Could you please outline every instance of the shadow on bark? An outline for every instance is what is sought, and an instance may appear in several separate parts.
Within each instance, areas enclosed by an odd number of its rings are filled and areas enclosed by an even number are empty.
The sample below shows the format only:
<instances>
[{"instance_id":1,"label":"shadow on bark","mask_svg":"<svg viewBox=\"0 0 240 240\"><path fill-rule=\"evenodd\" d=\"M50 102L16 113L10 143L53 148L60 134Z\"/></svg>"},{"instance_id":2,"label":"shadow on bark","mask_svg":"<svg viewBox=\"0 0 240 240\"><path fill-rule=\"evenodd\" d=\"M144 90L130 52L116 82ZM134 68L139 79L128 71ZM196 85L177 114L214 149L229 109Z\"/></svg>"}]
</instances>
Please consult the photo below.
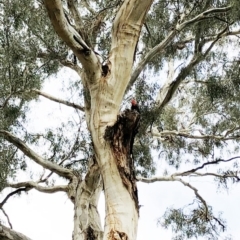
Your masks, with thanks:
<instances>
[{"instance_id":1,"label":"shadow on bark","mask_svg":"<svg viewBox=\"0 0 240 240\"><path fill-rule=\"evenodd\" d=\"M136 208L138 212L138 194L137 190L135 173L134 168L134 164L132 150L135 137L138 131L139 123L140 119L140 115L137 111L133 110L134 111L127 109L119 115L116 122L113 126L107 126L104 136L105 140L109 142L114 155L117 166L124 185L135 202Z\"/></svg>"}]
</instances>

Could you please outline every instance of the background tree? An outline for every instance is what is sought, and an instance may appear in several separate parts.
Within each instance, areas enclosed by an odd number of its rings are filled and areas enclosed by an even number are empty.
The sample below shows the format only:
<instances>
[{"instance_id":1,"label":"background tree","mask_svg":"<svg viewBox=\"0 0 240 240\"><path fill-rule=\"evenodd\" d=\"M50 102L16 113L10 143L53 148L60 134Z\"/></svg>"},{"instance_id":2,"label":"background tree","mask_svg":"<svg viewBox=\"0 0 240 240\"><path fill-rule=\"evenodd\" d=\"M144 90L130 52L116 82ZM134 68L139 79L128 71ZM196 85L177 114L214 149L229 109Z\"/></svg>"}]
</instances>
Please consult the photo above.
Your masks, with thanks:
<instances>
[{"instance_id":1,"label":"background tree","mask_svg":"<svg viewBox=\"0 0 240 240\"><path fill-rule=\"evenodd\" d=\"M178 181L195 193L196 199L188 208L176 209L168 208L160 224L165 227L171 226L176 233L175 239L181 239L202 236L217 240L219 232L225 231L225 223L219 216L215 216L212 209L194 186L188 181L190 177L212 177L221 185L228 187L228 181L239 182L238 143L240 136L238 120L239 116L239 60L237 51L228 53L239 44L239 2L235 0L217 1L211 0L189 1L159 1L147 0L101 1L50 0L41 1L0 1L1 10L0 47L1 60L0 117L1 190L7 187L16 188L0 204L2 210L9 197L17 193L34 189L44 193L65 192L74 205L74 224L73 239L136 239L139 209L136 180L149 183L157 181ZM27 128L27 115L30 100L36 99L39 95L74 109L72 113L77 121L72 120L37 132ZM66 83L66 100L41 91L42 84L49 76L57 73L62 67L66 67L77 73L78 78ZM48 171L34 177L34 181L17 182L17 172L28 168L28 158ZM106 202L106 214L104 230L101 228L99 215L96 208L101 190L104 190ZM138 112L129 110L128 100L134 96L141 107L141 123L131 154L131 139L136 133L140 116ZM159 159L166 161L168 167L161 176L154 176L156 159L152 157L152 153L159 153ZM59 185L51 181L53 173L67 180L67 184ZM5 239L10 239L11 230L4 228ZM122 107L127 109L119 112Z\"/></svg>"}]
</instances>

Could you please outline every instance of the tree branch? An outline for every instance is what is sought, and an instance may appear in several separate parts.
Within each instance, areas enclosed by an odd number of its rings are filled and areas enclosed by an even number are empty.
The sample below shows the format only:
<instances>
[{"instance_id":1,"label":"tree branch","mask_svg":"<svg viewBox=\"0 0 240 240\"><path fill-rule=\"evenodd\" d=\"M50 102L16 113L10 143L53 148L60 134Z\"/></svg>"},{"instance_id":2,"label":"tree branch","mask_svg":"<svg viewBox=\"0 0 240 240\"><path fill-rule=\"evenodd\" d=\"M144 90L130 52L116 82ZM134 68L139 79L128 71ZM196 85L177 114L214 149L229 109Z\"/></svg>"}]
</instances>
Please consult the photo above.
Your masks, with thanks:
<instances>
[{"instance_id":1,"label":"tree branch","mask_svg":"<svg viewBox=\"0 0 240 240\"><path fill-rule=\"evenodd\" d=\"M147 64L158 54L162 52L165 48L174 38L177 34L179 32L175 30L177 29L173 29L165 38L160 44L156 45L153 49L148 52L138 64L138 65L132 74L128 87L126 91L128 91L137 79L140 74Z\"/></svg>"},{"instance_id":2,"label":"tree branch","mask_svg":"<svg viewBox=\"0 0 240 240\"><path fill-rule=\"evenodd\" d=\"M186 45L187 44L193 42L195 39L195 37L191 36L192 37L188 37L180 41L172 43L174 44L172 45L179 49L183 49ZM240 30L235 30L237 31L228 31L221 35L220 38L226 37L229 36L236 36L240 34ZM215 40L218 34L213 35L205 36L206 37L202 38L202 42L207 43L211 41Z\"/></svg>"},{"instance_id":3,"label":"tree branch","mask_svg":"<svg viewBox=\"0 0 240 240\"><path fill-rule=\"evenodd\" d=\"M57 56L56 59L57 60L64 66L69 68L73 70L80 76L82 72L82 70L80 66L76 64L73 63L73 62L66 59L62 59L59 55L58 57L56 52L53 52L53 50L48 50L52 53L51 54L47 52L38 52L37 57L40 58L46 59L49 58L50 55L53 54Z\"/></svg>"},{"instance_id":4,"label":"tree branch","mask_svg":"<svg viewBox=\"0 0 240 240\"><path fill-rule=\"evenodd\" d=\"M180 182L184 185L188 187L193 190L196 196L203 204L205 206L206 210L208 209L207 206L206 202L201 196L198 192L198 190L194 187L188 183L184 181L180 178L174 177L177 175L173 175L169 177L157 177L149 178L137 177L137 180L145 183L150 183L162 181L176 181Z\"/></svg>"},{"instance_id":5,"label":"tree branch","mask_svg":"<svg viewBox=\"0 0 240 240\"><path fill-rule=\"evenodd\" d=\"M188 187L193 190L197 198L201 201L204 206L206 211L206 216L208 213L208 208L206 202L203 198L198 192L198 189L197 189L187 182L184 181L180 178L176 178L175 175L173 175L169 177L159 177L147 178L137 177L137 180L146 183L150 183L162 181L177 181L183 184L183 185Z\"/></svg>"},{"instance_id":6,"label":"tree branch","mask_svg":"<svg viewBox=\"0 0 240 240\"><path fill-rule=\"evenodd\" d=\"M207 16L214 13L224 13L232 9L232 6L226 6L228 7L219 8L215 8L209 9L205 11L193 18L184 22L179 25L179 29L181 29L181 30L187 26L193 23L195 23L202 20L206 18L206 16Z\"/></svg>"},{"instance_id":7,"label":"tree branch","mask_svg":"<svg viewBox=\"0 0 240 240\"><path fill-rule=\"evenodd\" d=\"M76 1L72 0L68 0L67 3L69 9L74 19L75 24L78 30L82 30L83 22L80 14L78 10L76 5Z\"/></svg>"},{"instance_id":8,"label":"tree branch","mask_svg":"<svg viewBox=\"0 0 240 240\"><path fill-rule=\"evenodd\" d=\"M108 81L114 86L115 92L113 101L119 106L123 96L130 79L134 58L135 51L140 34L143 23L145 19L147 13L153 2L153 0L125 0L122 4L118 11L114 20L112 31L112 37L111 48L109 56L109 64L111 72L111 77Z\"/></svg>"},{"instance_id":9,"label":"tree branch","mask_svg":"<svg viewBox=\"0 0 240 240\"><path fill-rule=\"evenodd\" d=\"M55 30L60 37L72 50L79 60L83 66L85 71L88 75L89 79L94 82L95 82L101 78L101 64L99 59L95 53L89 48L80 35L74 28L67 20L65 16L61 0L44 0L45 5L50 19Z\"/></svg>"},{"instance_id":10,"label":"tree branch","mask_svg":"<svg viewBox=\"0 0 240 240\"><path fill-rule=\"evenodd\" d=\"M240 177L237 174L237 172L231 173L226 173L228 174L224 173L223 175L215 173L202 173L194 172L192 176L192 174L188 176L195 177L201 177L210 176L218 178L228 178L237 179L235 180L240 181Z\"/></svg>"},{"instance_id":11,"label":"tree branch","mask_svg":"<svg viewBox=\"0 0 240 240\"><path fill-rule=\"evenodd\" d=\"M16 194L18 194L23 191L28 191L28 190L25 186L24 188L20 188L8 194L0 204L0 208L2 208L5 203L6 203L9 198Z\"/></svg>"},{"instance_id":12,"label":"tree branch","mask_svg":"<svg viewBox=\"0 0 240 240\"><path fill-rule=\"evenodd\" d=\"M196 197L201 201L205 208L206 212L206 216L208 216L208 207L206 202L203 198L198 192L198 189L194 187L190 184L189 183L184 181L181 179L179 179L179 183L180 182L185 186L193 190L195 194Z\"/></svg>"},{"instance_id":13,"label":"tree branch","mask_svg":"<svg viewBox=\"0 0 240 240\"><path fill-rule=\"evenodd\" d=\"M215 39L206 50L203 54L195 53L192 59L186 67L182 68L176 79L171 82L166 82L160 90L158 96L158 100L157 105L158 111L161 111L168 103L172 98L173 95L182 81L186 78L191 70L199 63L204 60L206 56L211 50L215 44L225 32L228 28L224 28L221 32L218 33Z\"/></svg>"},{"instance_id":14,"label":"tree branch","mask_svg":"<svg viewBox=\"0 0 240 240\"><path fill-rule=\"evenodd\" d=\"M82 0L81 3L92 15L95 15L96 13L94 9L92 8L87 0Z\"/></svg>"},{"instance_id":15,"label":"tree branch","mask_svg":"<svg viewBox=\"0 0 240 240\"><path fill-rule=\"evenodd\" d=\"M138 64L138 65L132 74L127 90L131 89L130 88L134 83L144 68L149 62L151 60L158 54L162 52L169 43L173 40L175 36L185 28L191 24L201 21L207 18L209 14L216 13L226 12L228 11L232 8L230 5L229 7L221 8L210 9L202 13L191 19L181 23L178 23L175 28L170 31L170 32L162 42L155 46L152 50L148 52L145 56Z\"/></svg>"},{"instance_id":16,"label":"tree branch","mask_svg":"<svg viewBox=\"0 0 240 240\"><path fill-rule=\"evenodd\" d=\"M153 132L154 128L151 133L153 137L158 137L161 139L168 135L178 136L191 139L198 139L202 140L213 139L220 141L222 141L235 140L240 138L240 135L226 137L228 136L226 134L222 135L194 135L186 132L189 130L185 130L175 131L165 130L161 132L154 131Z\"/></svg>"},{"instance_id":17,"label":"tree branch","mask_svg":"<svg viewBox=\"0 0 240 240\"><path fill-rule=\"evenodd\" d=\"M139 176L137 176L136 179L141 182L147 183L151 183L165 181L179 181L180 179L181 178L177 178L173 176L167 177L160 177L146 178Z\"/></svg>"},{"instance_id":18,"label":"tree branch","mask_svg":"<svg viewBox=\"0 0 240 240\"><path fill-rule=\"evenodd\" d=\"M200 166L196 168L194 168L190 170L178 173L173 174L172 177L181 176L187 176L193 173L197 173L195 172L197 171L204 168L205 166L217 164L221 162L225 162L224 163L232 161L240 158L240 156L237 156L226 160L222 159L217 159L213 161L204 163Z\"/></svg>"},{"instance_id":19,"label":"tree branch","mask_svg":"<svg viewBox=\"0 0 240 240\"><path fill-rule=\"evenodd\" d=\"M12 225L9 217L5 210L1 207L1 209L3 213L7 219L9 225L12 230Z\"/></svg>"},{"instance_id":20,"label":"tree branch","mask_svg":"<svg viewBox=\"0 0 240 240\"><path fill-rule=\"evenodd\" d=\"M40 192L49 193L53 193L62 191L63 192L67 192L68 188L67 185L61 185L49 187L45 187L40 185L36 182L30 181L26 181L28 182L12 183L8 183L7 186L9 187L16 188L20 188L25 187L26 189L31 188L29 189L33 188L39 191Z\"/></svg>"},{"instance_id":21,"label":"tree branch","mask_svg":"<svg viewBox=\"0 0 240 240\"><path fill-rule=\"evenodd\" d=\"M15 136L9 132L8 131L0 130L0 135L4 135L2 136L8 141L14 145L20 150L27 156L33 160L35 162L45 168L49 169L49 170L54 172L60 176L70 179L72 179L73 175L73 173L69 170L59 166L60 165L58 165L43 158L26 145L23 141Z\"/></svg>"},{"instance_id":22,"label":"tree branch","mask_svg":"<svg viewBox=\"0 0 240 240\"><path fill-rule=\"evenodd\" d=\"M77 64L75 64L71 61L67 60L59 60L62 65L71 69L75 71L79 76L81 75L82 71L81 67Z\"/></svg>"},{"instance_id":23,"label":"tree branch","mask_svg":"<svg viewBox=\"0 0 240 240\"><path fill-rule=\"evenodd\" d=\"M5 226L0 223L0 239L3 240L31 240L31 239L24 235L9 228Z\"/></svg>"},{"instance_id":24,"label":"tree branch","mask_svg":"<svg viewBox=\"0 0 240 240\"><path fill-rule=\"evenodd\" d=\"M167 81L160 90L157 99L158 99L157 104L158 111L161 111L168 103L172 98L173 95L182 81L187 77L189 73L194 67L196 65L202 60L203 60L202 55L194 55L192 59L186 67L183 67L178 75L175 79L171 81Z\"/></svg>"},{"instance_id":25,"label":"tree branch","mask_svg":"<svg viewBox=\"0 0 240 240\"><path fill-rule=\"evenodd\" d=\"M74 103L72 103L68 101L58 98L55 97L51 95L36 89L34 89L30 90L48 99L58 103L63 104L67 106L69 106L84 112L84 107L81 106Z\"/></svg>"}]
</instances>

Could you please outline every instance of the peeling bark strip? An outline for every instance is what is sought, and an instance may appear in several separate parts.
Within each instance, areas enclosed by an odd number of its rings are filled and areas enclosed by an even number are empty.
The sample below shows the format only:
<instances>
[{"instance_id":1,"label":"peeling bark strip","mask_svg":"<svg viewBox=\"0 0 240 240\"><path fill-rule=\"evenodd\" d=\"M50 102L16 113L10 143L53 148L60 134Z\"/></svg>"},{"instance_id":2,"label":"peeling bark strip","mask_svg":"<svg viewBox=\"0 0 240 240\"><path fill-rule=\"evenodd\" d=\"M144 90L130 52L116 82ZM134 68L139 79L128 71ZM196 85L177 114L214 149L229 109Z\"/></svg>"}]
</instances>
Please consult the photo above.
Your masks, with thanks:
<instances>
[{"instance_id":1,"label":"peeling bark strip","mask_svg":"<svg viewBox=\"0 0 240 240\"><path fill-rule=\"evenodd\" d=\"M113 151L118 169L124 185L127 189L133 199L134 199L137 211L138 211L138 196L134 169L134 165L132 153L132 149L134 138L138 131L140 116L138 112L127 109L120 115L119 114L117 121L114 126L108 127L106 129L104 138L109 142Z\"/></svg>"}]
</instances>

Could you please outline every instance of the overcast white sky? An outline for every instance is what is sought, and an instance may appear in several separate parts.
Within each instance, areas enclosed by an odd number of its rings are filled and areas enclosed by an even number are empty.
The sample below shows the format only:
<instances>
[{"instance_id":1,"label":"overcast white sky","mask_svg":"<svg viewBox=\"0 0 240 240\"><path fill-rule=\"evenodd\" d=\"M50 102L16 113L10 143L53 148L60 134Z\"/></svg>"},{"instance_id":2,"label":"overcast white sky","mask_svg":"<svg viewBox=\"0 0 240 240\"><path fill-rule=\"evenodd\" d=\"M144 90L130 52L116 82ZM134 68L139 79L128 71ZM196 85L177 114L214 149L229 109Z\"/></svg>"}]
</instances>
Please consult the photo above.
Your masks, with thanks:
<instances>
[{"instance_id":1,"label":"overcast white sky","mask_svg":"<svg viewBox=\"0 0 240 240\"><path fill-rule=\"evenodd\" d=\"M5 206L5 208L11 220L14 230L21 232L34 240L63 240L72 239L73 221L73 205L68 199L65 193L49 194L40 193L32 189L28 194L24 194L20 197L15 197L9 200ZM166 240L170 240L172 235L171 231L167 231L156 225L157 221L164 213L167 207L173 206L177 208L192 202L194 195L192 191L179 183L173 182L166 183L160 182L159 183L147 184L139 183L139 204L143 205L140 210L140 216L138 236L138 240L158 240L162 239ZM233 185L228 192L222 192L216 193L216 185L209 179L196 179L191 179L191 183L199 188L199 192L205 199L208 203L214 207L215 212L223 211L223 218L227 219L228 225L228 233L232 235L233 239L240 239L240 223L239 219L240 213L240 185ZM43 129L49 122L49 118L54 108L54 117L56 121L60 120L66 112L67 108L56 103L52 103L48 100L41 98L41 102L33 103L34 108L30 117L30 126L37 129ZM52 78L45 85L44 90L59 98L59 88L56 79ZM99 210L104 222L104 200L102 195L99 205ZM160 170L165 167L160 161L159 166ZM1 200L5 195L0 195ZM59 76L64 76L64 74L59 74ZM219 239L224 239L220 236Z\"/></svg>"}]
</instances>

